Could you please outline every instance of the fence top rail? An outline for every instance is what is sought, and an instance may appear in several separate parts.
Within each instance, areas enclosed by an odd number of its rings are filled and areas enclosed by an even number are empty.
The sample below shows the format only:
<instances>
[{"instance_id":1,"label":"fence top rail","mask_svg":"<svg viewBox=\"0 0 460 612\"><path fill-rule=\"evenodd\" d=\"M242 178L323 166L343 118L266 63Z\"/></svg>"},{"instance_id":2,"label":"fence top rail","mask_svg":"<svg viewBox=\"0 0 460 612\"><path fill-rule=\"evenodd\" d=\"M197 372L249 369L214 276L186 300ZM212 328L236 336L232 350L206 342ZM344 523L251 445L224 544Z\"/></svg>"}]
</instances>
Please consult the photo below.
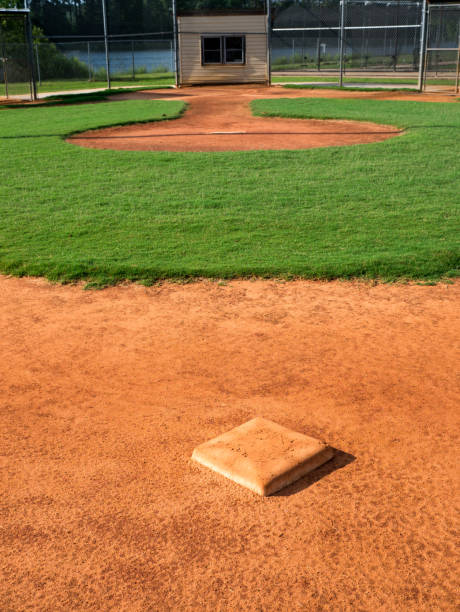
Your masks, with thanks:
<instances>
[{"instance_id":1,"label":"fence top rail","mask_svg":"<svg viewBox=\"0 0 460 612\"><path fill-rule=\"evenodd\" d=\"M409 25L386 25L364 26L344 26L344 30L359 30L380 29L384 29L419 28L422 26L419 24L411 24ZM310 31L333 30L339 30L342 28L339 26L324 26L320 27L313 27L291 28L274 28L271 30L275 32L290 31Z\"/></svg>"},{"instance_id":2,"label":"fence top rail","mask_svg":"<svg viewBox=\"0 0 460 612\"><path fill-rule=\"evenodd\" d=\"M79 35L75 34L73 35L48 35L49 40L60 39L73 39L77 41L80 39L96 39L100 38L101 40L105 39L103 34ZM142 36L152 36L167 35L171 35L174 33L171 31L164 31L162 32L153 32L125 34L108 34L107 37L110 38L130 38Z\"/></svg>"},{"instance_id":3,"label":"fence top rail","mask_svg":"<svg viewBox=\"0 0 460 612\"><path fill-rule=\"evenodd\" d=\"M26 15L30 13L30 9L22 8L21 9L17 8L6 8L0 7L0 15Z\"/></svg>"},{"instance_id":4,"label":"fence top rail","mask_svg":"<svg viewBox=\"0 0 460 612\"><path fill-rule=\"evenodd\" d=\"M56 45L61 49L65 46L75 48L79 45L85 45L92 44L103 45L104 41L102 40L87 40L83 41L79 41L57 42L55 43L47 41L40 41L32 43L34 47L46 47L52 45ZM127 44L132 42L137 43L155 43L162 44L171 42L171 39L159 39L155 40L149 39L130 39L123 41L112 41L111 44L119 43L122 44ZM17 48L24 47L25 42L12 42L7 44L8 48Z\"/></svg>"},{"instance_id":5,"label":"fence top rail","mask_svg":"<svg viewBox=\"0 0 460 612\"><path fill-rule=\"evenodd\" d=\"M388 6L399 6L397 7L406 6L420 6L424 3L418 1L406 0L400 1L402 0L345 0L346 5L357 4L363 4L367 6L370 4L375 5L380 4Z\"/></svg>"},{"instance_id":6,"label":"fence top rail","mask_svg":"<svg viewBox=\"0 0 460 612\"><path fill-rule=\"evenodd\" d=\"M44 41L35 43L35 44L44 46L52 44L57 45L61 47L65 45L70 46L80 45L84 44L85 45L94 43L99 45L104 43L104 41L100 39L90 39L92 40L76 41L58 41L52 42ZM172 40L169 38L165 38L161 39L133 39L119 40L111 41L111 44L125 44L133 42L138 43L160 43L169 42Z\"/></svg>"}]
</instances>

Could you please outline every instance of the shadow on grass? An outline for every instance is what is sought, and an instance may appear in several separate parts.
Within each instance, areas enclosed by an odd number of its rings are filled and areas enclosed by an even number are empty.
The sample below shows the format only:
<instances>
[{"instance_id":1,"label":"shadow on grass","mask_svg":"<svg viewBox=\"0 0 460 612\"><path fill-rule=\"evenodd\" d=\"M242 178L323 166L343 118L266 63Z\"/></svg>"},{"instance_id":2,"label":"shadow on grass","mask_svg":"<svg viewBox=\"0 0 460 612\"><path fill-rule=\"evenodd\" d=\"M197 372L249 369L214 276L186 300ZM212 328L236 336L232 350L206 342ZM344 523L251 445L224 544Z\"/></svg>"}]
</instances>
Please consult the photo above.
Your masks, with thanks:
<instances>
[{"instance_id":1,"label":"shadow on grass","mask_svg":"<svg viewBox=\"0 0 460 612\"><path fill-rule=\"evenodd\" d=\"M356 457L343 451L333 448L334 454L333 458L309 474L290 485L289 485L273 495L273 497L282 496L290 496L298 493L308 488L323 478L340 469L345 467L356 460Z\"/></svg>"},{"instance_id":2,"label":"shadow on grass","mask_svg":"<svg viewBox=\"0 0 460 612\"><path fill-rule=\"evenodd\" d=\"M150 100L178 98L179 99L191 97L191 94L183 93L169 87L169 93L158 93L154 87L150 89L146 88L142 90L135 92L126 91L119 94L114 95L110 91L107 95L107 99L111 101L125 101L121 99L120 100L119 95L125 93L130 96L130 99L139 99L143 100L145 99ZM165 89L160 87L159 89ZM113 95L113 99L111 99Z\"/></svg>"}]
</instances>

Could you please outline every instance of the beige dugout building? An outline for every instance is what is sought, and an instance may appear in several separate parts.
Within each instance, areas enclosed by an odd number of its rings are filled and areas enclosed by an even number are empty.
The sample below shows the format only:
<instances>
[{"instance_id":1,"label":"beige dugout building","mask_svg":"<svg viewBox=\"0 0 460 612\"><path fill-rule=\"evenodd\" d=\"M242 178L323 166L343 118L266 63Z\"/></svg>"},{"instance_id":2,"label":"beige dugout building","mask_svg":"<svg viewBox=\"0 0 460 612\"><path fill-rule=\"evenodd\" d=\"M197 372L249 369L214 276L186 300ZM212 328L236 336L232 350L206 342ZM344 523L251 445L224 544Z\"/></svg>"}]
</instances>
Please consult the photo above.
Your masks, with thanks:
<instances>
[{"instance_id":1,"label":"beige dugout building","mask_svg":"<svg viewBox=\"0 0 460 612\"><path fill-rule=\"evenodd\" d=\"M180 12L177 17L177 82L179 86L211 84L262 83L268 84L270 80L269 69L268 23L267 14L261 11L227 12L208 11L204 12Z\"/></svg>"}]
</instances>

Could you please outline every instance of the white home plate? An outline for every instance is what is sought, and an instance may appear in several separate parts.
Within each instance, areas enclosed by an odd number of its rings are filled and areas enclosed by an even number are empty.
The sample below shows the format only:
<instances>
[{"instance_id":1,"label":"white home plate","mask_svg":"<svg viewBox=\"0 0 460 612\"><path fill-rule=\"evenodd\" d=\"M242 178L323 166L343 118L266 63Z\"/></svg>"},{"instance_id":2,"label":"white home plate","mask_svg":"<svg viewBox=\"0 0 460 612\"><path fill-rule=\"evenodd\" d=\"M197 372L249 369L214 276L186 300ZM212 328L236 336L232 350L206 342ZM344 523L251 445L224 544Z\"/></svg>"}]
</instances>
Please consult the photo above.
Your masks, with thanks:
<instances>
[{"instance_id":1,"label":"white home plate","mask_svg":"<svg viewBox=\"0 0 460 612\"><path fill-rule=\"evenodd\" d=\"M192 459L261 495L267 496L276 492L307 474L332 458L334 453L333 449L317 439L295 432L266 419L257 417L195 448L192 455Z\"/></svg>"}]
</instances>

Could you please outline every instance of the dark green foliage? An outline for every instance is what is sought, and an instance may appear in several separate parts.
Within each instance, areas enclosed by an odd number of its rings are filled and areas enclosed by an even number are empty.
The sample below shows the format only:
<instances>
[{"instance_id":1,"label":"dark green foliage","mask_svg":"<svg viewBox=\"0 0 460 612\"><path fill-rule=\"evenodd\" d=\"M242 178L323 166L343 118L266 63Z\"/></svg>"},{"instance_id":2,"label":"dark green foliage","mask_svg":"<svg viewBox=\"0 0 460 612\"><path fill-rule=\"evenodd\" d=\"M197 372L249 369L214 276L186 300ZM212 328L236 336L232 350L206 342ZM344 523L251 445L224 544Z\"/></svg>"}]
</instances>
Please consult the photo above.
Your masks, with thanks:
<instances>
[{"instance_id":1,"label":"dark green foliage","mask_svg":"<svg viewBox=\"0 0 460 612\"><path fill-rule=\"evenodd\" d=\"M83 0L76 2L72 0L32 0L31 5L34 22L41 27L48 36L59 35L100 35L103 29L102 21L101 0ZM107 0L107 10L109 30L111 34L172 31L171 0ZM178 0L178 10L205 9L230 9L255 8L262 9L266 6L264 0Z\"/></svg>"},{"instance_id":2,"label":"dark green foliage","mask_svg":"<svg viewBox=\"0 0 460 612\"><path fill-rule=\"evenodd\" d=\"M39 44L41 79L55 79L64 78L68 79L79 78L85 78L88 74L88 69L86 65L75 58L69 58L59 51L53 43Z\"/></svg>"},{"instance_id":3,"label":"dark green foliage","mask_svg":"<svg viewBox=\"0 0 460 612\"><path fill-rule=\"evenodd\" d=\"M101 0L84 0L76 2L72 0L32 0L31 5L34 22L42 27L47 36L60 35L99 35L103 32ZM172 30L171 9L169 0L117 0L107 0L107 10L109 31L113 34L126 33L153 32Z\"/></svg>"}]
</instances>

